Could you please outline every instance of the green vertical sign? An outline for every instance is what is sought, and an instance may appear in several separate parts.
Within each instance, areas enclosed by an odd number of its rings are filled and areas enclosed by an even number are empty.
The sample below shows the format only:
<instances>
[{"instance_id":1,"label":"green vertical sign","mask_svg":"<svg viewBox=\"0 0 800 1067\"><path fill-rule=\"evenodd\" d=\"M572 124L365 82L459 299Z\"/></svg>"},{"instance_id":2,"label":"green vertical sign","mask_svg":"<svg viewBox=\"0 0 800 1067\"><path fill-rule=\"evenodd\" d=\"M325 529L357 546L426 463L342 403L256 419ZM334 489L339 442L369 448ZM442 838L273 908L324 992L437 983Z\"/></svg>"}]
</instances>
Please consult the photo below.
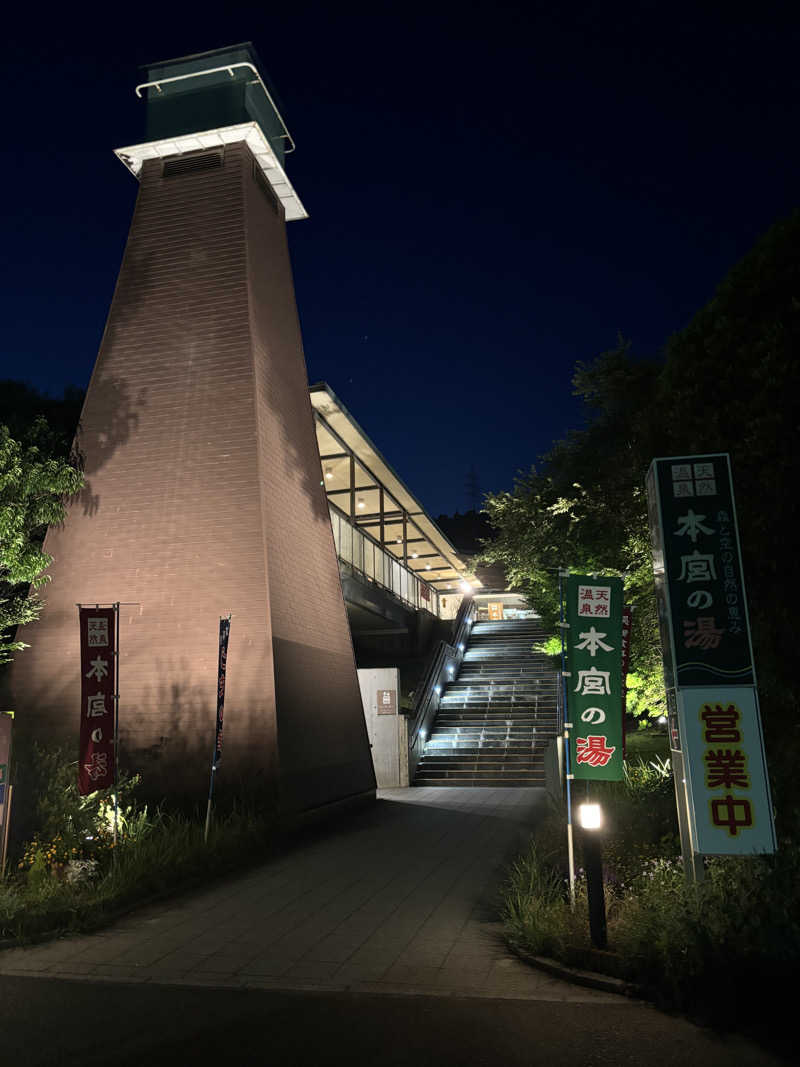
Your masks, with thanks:
<instances>
[{"instance_id":1,"label":"green vertical sign","mask_svg":"<svg viewBox=\"0 0 800 1067\"><path fill-rule=\"evenodd\" d=\"M569 732L571 768L575 779L594 780L619 780L623 778L622 641L623 581L617 578L570 575L566 582L567 706L571 728Z\"/></svg>"},{"instance_id":2,"label":"green vertical sign","mask_svg":"<svg viewBox=\"0 0 800 1067\"><path fill-rule=\"evenodd\" d=\"M659 602L665 665L665 681L667 689L718 684L754 686L755 682L729 458L726 453L696 456L653 459L648 476L648 499L656 583Z\"/></svg>"}]
</instances>

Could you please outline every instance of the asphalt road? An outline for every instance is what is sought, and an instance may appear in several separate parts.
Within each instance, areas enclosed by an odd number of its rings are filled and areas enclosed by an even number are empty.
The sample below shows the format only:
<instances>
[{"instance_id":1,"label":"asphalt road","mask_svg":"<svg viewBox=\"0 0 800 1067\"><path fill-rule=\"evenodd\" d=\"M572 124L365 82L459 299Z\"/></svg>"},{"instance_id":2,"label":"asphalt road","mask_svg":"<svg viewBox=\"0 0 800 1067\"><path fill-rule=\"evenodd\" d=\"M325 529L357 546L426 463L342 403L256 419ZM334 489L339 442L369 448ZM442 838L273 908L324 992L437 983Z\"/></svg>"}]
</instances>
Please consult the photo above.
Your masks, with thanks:
<instances>
[{"instance_id":1,"label":"asphalt road","mask_svg":"<svg viewBox=\"0 0 800 1067\"><path fill-rule=\"evenodd\" d=\"M158 1067L162 1065L280 1065L286 1067L341 1065L513 1067L577 1065L584 1067L644 1064L650 1067L740 1067L785 1063L739 1038L725 1038L632 1000L613 1005L463 997L345 993L301 993L65 980L0 976L0 1062L5 1067L49 1067L58 1065Z\"/></svg>"}]
</instances>

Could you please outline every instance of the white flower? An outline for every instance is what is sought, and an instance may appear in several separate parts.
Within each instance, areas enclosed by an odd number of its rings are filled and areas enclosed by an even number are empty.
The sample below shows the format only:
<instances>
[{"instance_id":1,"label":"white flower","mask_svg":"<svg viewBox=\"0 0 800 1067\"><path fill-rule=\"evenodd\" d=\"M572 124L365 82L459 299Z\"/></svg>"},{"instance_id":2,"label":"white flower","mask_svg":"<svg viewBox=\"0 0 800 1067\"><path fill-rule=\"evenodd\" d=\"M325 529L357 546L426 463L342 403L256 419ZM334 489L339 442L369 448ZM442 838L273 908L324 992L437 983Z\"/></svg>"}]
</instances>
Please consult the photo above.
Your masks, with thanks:
<instances>
[{"instance_id":1,"label":"white flower","mask_svg":"<svg viewBox=\"0 0 800 1067\"><path fill-rule=\"evenodd\" d=\"M98 863L96 860L70 860L67 865L65 875L65 879L67 883L72 885L85 883L91 880L97 873Z\"/></svg>"}]
</instances>

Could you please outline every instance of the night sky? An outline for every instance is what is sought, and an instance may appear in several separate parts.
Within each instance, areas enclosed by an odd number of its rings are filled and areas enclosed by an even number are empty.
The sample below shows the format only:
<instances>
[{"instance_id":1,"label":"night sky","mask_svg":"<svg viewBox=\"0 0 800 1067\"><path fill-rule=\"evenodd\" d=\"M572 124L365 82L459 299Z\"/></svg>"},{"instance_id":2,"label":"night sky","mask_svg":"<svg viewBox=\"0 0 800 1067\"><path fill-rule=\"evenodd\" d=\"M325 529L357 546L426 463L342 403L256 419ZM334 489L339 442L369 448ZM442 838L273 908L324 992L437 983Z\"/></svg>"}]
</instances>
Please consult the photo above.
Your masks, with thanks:
<instances>
[{"instance_id":1,"label":"night sky","mask_svg":"<svg viewBox=\"0 0 800 1067\"><path fill-rule=\"evenodd\" d=\"M710 297L726 272L773 222L798 206L797 65L800 19L768 2L731 15L730 5L644 3L634 4L462 5L461 12L439 5L293 5L243 4L205 14L193 5L117 6L67 8L67 14L4 26L2 377L23 379L51 393L89 380L116 278L138 186L110 150L143 139L144 104L133 95L141 64L251 39L260 53L297 146L286 169L311 218L288 226L310 381L326 379L431 514L468 509L467 474L473 463L483 490L503 490L582 417L569 384L575 364L614 346L620 331L640 356L652 356Z\"/></svg>"}]
</instances>

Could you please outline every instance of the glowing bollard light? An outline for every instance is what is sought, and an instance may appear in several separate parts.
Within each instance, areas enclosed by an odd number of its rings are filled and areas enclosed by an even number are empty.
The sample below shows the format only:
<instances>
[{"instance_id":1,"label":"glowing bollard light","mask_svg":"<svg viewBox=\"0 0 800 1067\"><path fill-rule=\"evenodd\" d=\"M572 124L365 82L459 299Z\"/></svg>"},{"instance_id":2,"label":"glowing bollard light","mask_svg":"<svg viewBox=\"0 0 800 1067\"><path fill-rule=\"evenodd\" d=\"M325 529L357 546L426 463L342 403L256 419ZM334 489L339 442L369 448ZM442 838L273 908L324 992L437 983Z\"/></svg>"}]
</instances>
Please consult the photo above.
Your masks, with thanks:
<instances>
[{"instance_id":1,"label":"glowing bollard light","mask_svg":"<svg viewBox=\"0 0 800 1067\"><path fill-rule=\"evenodd\" d=\"M584 830L598 830L602 828L602 810L599 804L593 803L584 803L579 806L579 816L580 824Z\"/></svg>"},{"instance_id":2,"label":"glowing bollard light","mask_svg":"<svg viewBox=\"0 0 800 1067\"><path fill-rule=\"evenodd\" d=\"M607 945L606 913L602 869L602 843L600 833L603 822L602 809L598 803L585 803L578 806L579 822L582 829L584 867L586 872L590 931L592 943L597 949L605 949Z\"/></svg>"}]
</instances>

